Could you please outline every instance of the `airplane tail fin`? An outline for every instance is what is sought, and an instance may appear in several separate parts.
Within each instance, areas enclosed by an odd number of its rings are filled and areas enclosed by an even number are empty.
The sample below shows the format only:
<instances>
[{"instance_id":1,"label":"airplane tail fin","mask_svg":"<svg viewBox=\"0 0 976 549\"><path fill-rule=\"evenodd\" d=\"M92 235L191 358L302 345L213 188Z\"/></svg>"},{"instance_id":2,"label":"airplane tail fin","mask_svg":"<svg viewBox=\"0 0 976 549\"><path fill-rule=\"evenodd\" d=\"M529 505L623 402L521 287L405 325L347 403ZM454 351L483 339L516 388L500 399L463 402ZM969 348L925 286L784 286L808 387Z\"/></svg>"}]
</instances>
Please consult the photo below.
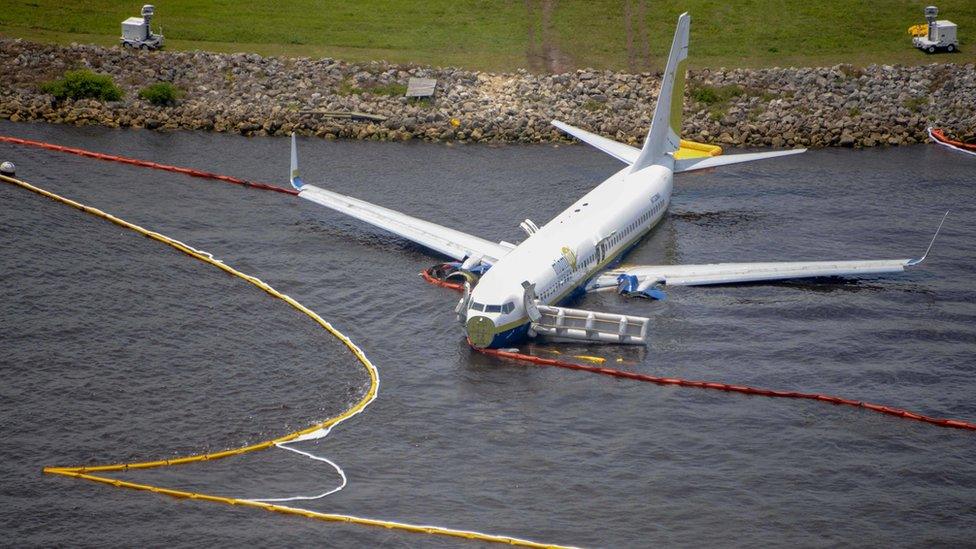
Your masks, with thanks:
<instances>
[{"instance_id":1,"label":"airplane tail fin","mask_svg":"<svg viewBox=\"0 0 976 549\"><path fill-rule=\"evenodd\" d=\"M690 28L690 14L684 13L679 17L660 91L650 127L641 152L631 168L631 172L635 172L657 163L668 154L677 151L680 147L680 133Z\"/></svg>"},{"instance_id":2,"label":"airplane tail fin","mask_svg":"<svg viewBox=\"0 0 976 549\"><path fill-rule=\"evenodd\" d=\"M720 149L709 151L707 155L697 154L693 156L677 153L683 144L680 136L690 29L690 16L686 12L679 17L659 95L648 134L641 149L603 137L556 120L552 121L553 125L565 132L626 163L631 164L629 172L633 173L653 165L663 165L677 173L801 153L806 149L714 156L721 153ZM686 149L703 149L700 144L685 142Z\"/></svg>"},{"instance_id":3,"label":"airplane tail fin","mask_svg":"<svg viewBox=\"0 0 976 549\"><path fill-rule=\"evenodd\" d=\"M290 174L289 178L292 185L296 190L301 190L304 184L299 174L298 165L298 161L296 139L294 131L291 135L291 146L290 169Z\"/></svg>"}]
</instances>

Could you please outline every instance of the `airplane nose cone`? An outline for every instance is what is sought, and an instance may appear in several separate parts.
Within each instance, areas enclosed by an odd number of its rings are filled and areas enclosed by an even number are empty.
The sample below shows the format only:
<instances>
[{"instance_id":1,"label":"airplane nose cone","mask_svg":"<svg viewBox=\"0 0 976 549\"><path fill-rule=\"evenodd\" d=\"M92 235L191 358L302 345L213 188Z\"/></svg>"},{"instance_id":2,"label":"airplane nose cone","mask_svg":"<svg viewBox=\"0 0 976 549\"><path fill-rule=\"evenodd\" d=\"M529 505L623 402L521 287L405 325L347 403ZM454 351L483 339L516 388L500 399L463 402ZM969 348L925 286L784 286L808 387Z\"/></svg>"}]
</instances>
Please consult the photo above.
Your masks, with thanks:
<instances>
[{"instance_id":1,"label":"airplane nose cone","mask_svg":"<svg viewBox=\"0 0 976 549\"><path fill-rule=\"evenodd\" d=\"M490 345L496 333L496 327L494 323L490 318L483 316L474 316L467 321L466 330L469 339L474 346L481 348L486 347Z\"/></svg>"}]
</instances>

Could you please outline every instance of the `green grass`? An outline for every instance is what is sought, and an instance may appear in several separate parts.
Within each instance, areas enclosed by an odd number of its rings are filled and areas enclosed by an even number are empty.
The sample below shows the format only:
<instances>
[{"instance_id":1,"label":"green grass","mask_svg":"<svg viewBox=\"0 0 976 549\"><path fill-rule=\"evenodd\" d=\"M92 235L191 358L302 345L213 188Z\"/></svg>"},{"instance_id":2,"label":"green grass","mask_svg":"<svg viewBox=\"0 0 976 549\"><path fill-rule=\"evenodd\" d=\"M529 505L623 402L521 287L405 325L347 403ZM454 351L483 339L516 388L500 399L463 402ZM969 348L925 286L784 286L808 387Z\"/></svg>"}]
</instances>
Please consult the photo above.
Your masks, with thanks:
<instances>
[{"instance_id":1,"label":"green grass","mask_svg":"<svg viewBox=\"0 0 976 549\"><path fill-rule=\"evenodd\" d=\"M963 54L929 56L911 47L906 27L923 21L924 1L890 0L880 3L857 0L738 0L734 2L712 0L658 1L645 0L645 21L632 21L637 45L647 36L647 53L628 53L623 3L616 0L556 0L546 25L540 0L361 0L353 2L302 0L275 3L250 0L171 0L157 6L156 25L162 24L168 48L255 52L267 55L333 57L354 61L383 60L491 70L539 69L537 58L543 45L559 54L564 68L586 67L639 70L660 69L669 46L676 16L684 9L692 13L691 63L693 67L817 66L850 63L855 67L873 63L973 62L976 58L976 41L967 44L967 37L976 32L976 3L971 0L939 1L940 16L959 24ZM138 14L140 4L113 0L62 1L48 0L17 1L0 0L0 34L42 41L117 44L120 20Z\"/></svg>"}]
</instances>

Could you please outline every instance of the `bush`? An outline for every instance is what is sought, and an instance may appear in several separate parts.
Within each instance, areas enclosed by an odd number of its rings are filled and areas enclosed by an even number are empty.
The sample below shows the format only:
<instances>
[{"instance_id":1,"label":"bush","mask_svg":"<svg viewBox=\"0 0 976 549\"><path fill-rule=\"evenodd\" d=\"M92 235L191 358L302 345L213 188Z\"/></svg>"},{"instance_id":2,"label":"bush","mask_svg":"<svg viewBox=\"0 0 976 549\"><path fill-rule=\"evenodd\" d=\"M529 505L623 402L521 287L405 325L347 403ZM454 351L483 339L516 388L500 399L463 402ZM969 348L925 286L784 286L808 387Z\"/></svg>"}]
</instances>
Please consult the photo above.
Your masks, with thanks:
<instances>
[{"instance_id":1,"label":"bush","mask_svg":"<svg viewBox=\"0 0 976 549\"><path fill-rule=\"evenodd\" d=\"M705 85L692 86L691 93L692 100L709 105L725 103L735 97L742 96L745 92L741 87L734 85L716 87Z\"/></svg>"},{"instance_id":2,"label":"bush","mask_svg":"<svg viewBox=\"0 0 976 549\"><path fill-rule=\"evenodd\" d=\"M122 90L115 84L110 76L94 73L88 70L67 71L62 79L41 85L41 91L53 95L59 102L68 99L96 99L106 101L119 101L123 96Z\"/></svg>"},{"instance_id":3,"label":"bush","mask_svg":"<svg viewBox=\"0 0 976 549\"><path fill-rule=\"evenodd\" d=\"M141 89L138 94L139 98L149 101L153 105L161 106L174 105L183 95L183 91L171 84L166 82L160 82Z\"/></svg>"}]
</instances>

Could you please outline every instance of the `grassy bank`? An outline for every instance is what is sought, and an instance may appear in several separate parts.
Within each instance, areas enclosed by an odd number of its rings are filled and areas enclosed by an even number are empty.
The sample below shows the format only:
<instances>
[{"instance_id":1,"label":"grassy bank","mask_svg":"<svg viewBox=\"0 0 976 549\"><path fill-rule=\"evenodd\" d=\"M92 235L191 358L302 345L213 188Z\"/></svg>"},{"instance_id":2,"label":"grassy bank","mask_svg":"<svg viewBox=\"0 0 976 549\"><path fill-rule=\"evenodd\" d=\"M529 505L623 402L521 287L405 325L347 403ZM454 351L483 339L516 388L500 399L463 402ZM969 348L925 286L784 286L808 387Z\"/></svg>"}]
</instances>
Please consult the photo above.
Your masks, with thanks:
<instances>
[{"instance_id":1,"label":"grassy bank","mask_svg":"<svg viewBox=\"0 0 976 549\"><path fill-rule=\"evenodd\" d=\"M169 49L201 49L226 52L239 51L291 56L334 57L353 61L384 60L499 71L525 68L536 71L562 71L586 66L636 71L661 68L679 9L692 12L692 67L822 66L836 64L976 62L976 3L971 0L944 0L938 3L942 16L959 24L963 53L929 56L912 48L906 27L923 21L923 1L806 0L687 0L682 2L638 0L390 0L260 2L253 0L169 0L157 4L156 26L162 25ZM61 0L0 1L0 34L39 41L117 44L120 20L138 13L142 2L99 0L68 2Z\"/></svg>"}]
</instances>

